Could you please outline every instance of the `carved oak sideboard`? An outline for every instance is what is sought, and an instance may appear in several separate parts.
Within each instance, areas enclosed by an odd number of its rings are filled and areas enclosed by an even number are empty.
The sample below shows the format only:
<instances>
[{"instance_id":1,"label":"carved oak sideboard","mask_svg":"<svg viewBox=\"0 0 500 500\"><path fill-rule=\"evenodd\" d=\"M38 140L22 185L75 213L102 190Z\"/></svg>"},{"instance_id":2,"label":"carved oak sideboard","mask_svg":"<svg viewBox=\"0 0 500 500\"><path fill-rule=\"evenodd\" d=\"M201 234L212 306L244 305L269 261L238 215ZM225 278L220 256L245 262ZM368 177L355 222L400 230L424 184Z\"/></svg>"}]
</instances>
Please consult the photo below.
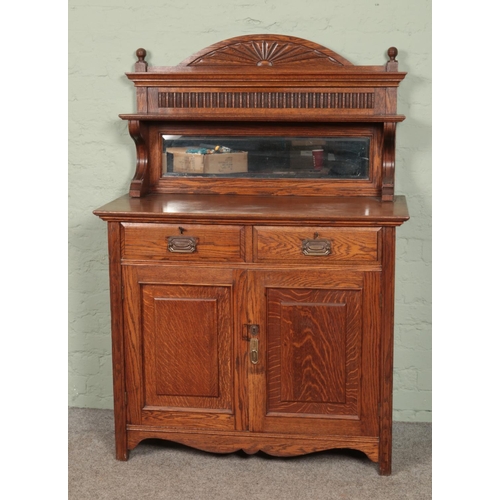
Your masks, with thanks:
<instances>
[{"instance_id":1,"label":"carved oak sideboard","mask_svg":"<svg viewBox=\"0 0 500 500\"><path fill-rule=\"evenodd\" d=\"M391 473L393 333L396 228L409 218L405 198L394 194L396 124L405 118L396 112L398 86L406 74L398 71L397 50L390 47L386 64L379 66L356 66L331 50L306 40L282 35L251 35L228 39L203 50L174 67L149 67L144 49L138 49L135 71L126 75L136 86L137 112L123 115L137 149L136 171L128 193L94 212L108 224L116 455L122 461L144 438L162 438L216 453L261 451L276 456L292 456L333 448L349 448L362 451L379 466L380 474Z\"/></svg>"}]
</instances>

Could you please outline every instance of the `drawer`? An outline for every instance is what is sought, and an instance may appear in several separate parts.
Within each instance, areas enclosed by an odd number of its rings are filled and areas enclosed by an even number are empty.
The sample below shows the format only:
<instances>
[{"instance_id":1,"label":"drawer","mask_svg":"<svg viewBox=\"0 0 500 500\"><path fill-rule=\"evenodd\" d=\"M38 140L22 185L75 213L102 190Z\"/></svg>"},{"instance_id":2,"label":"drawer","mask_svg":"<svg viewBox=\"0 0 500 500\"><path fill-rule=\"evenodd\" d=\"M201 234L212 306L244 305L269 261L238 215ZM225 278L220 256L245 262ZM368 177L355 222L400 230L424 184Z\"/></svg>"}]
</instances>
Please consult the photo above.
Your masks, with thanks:
<instances>
[{"instance_id":1,"label":"drawer","mask_svg":"<svg viewBox=\"0 0 500 500\"><path fill-rule=\"evenodd\" d=\"M134 260L200 261L233 261L240 262L244 261L244 232L242 226L226 225L160 224L146 223L122 223L122 258Z\"/></svg>"},{"instance_id":2,"label":"drawer","mask_svg":"<svg viewBox=\"0 0 500 500\"><path fill-rule=\"evenodd\" d=\"M254 230L254 250L256 262L282 262L311 263L341 261L350 261L373 262L378 260L378 244L380 228L304 227L256 226Z\"/></svg>"}]
</instances>

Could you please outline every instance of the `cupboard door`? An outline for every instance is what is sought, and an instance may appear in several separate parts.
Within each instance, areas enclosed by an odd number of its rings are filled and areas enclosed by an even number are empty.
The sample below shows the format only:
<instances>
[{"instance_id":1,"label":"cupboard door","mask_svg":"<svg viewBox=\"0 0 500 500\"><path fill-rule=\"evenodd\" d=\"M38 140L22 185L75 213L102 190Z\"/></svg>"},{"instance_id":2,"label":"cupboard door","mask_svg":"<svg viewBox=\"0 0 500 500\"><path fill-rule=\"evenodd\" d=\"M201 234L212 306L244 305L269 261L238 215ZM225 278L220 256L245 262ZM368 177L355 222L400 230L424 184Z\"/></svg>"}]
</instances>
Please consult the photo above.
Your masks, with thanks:
<instances>
[{"instance_id":1,"label":"cupboard door","mask_svg":"<svg viewBox=\"0 0 500 500\"><path fill-rule=\"evenodd\" d=\"M124 266L125 331L129 422L133 424L211 428L216 429L234 429L234 416L232 286L232 273L226 270L190 269L173 267L135 266Z\"/></svg>"},{"instance_id":2,"label":"cupboard door","mask_svg":"<svg viewBox=\"0 0 500 500\"><path fill-rule=\"evenodd\" d=\"M379 272L277 271L257 273L255 278L259 317L259 360L257 364L250 363L250 380L253 387L251 405L253 430L265 432L376 436L378 432L377 422L379 361L378 356L380 329L380 293Z\"/></svg>"}]
</instances>

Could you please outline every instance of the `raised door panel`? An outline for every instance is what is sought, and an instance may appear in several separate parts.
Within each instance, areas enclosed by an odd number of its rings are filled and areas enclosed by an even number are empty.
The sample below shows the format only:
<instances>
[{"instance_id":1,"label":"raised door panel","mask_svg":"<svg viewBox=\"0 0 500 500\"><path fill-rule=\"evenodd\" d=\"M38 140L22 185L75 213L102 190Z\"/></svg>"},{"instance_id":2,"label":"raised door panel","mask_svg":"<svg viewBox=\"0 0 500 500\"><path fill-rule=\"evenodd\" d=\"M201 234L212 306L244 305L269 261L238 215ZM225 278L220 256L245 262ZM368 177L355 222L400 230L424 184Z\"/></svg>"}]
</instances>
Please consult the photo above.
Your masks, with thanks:
<instances>
[{"instance_id":1,"label":"raised door panel","mask_svg":"<svg viewBox=\"0 0 500 500\"><path fill-rule=\"evenodd\" d=\"M264 326L260 332L260 366L252 367L251 381L255 386L256 396L252 404L255 425L254 430L269 432L360 435L375 435L377 431L376 421L378 393L376 379L378 371L379 307L379 273L344 273L295 271L270 273L256 279L263 304L260 320Z\"/></svg>"},{"instance_id":2,"label":"raised door panel","mask_svg":"<svg viewBox=\"0 0 500 500\"><path fill-rule=\"evenodd\" d=\"M126 308L129 314L127 340L129 367L127 374L131 423L153 425L234 429L233 323L232 314L233 289L227 272L220 272L216 280L213 272L200 269L196 271L176 268L158 268L125 266L127 289L125 294Z\"/></svg>"},{"instance_id":3,"label":"raised door panel","mask_svg":"<svg viewBox=\"0 0 500 500\"><path fill-rule=\"evenodd\" d=\"M147 406L165 406L178 407L193 406L205 408L231 409L231 402L227 369L229 359L228 346L231 340L227 338L229 315L229 290L224 287L165 285L143 285L142 293L144 349L144 369Z\"/></svg>"},{"instance_id":4,"label":"raised door panel","mask_svg":"<svg viewBox=\"0 0 500 500\"><path fill-rule=\"evenodd\" d=\"M270 289L267 296L268 310L267 350L268 358L268 411L285 413L336 414L356 415L356 389L359 372L361 313L360 307L361 299L359 290L347 291L315 290L292 290Z\"/></svg>"}]
</instances>

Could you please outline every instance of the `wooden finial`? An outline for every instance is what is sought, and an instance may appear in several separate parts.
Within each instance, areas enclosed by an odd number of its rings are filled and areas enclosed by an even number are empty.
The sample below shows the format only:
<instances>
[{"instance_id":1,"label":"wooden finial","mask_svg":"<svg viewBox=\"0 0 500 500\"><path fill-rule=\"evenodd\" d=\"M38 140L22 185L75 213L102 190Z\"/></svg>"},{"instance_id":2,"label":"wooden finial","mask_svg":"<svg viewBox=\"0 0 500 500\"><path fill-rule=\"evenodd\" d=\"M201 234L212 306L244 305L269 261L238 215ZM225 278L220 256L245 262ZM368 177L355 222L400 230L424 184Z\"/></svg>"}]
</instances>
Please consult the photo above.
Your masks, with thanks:
<instances>
[{"instance_id":1,"label":"wooden finial","mask_svg":"<svg viewBox=\"0 0 500 500\"><path fill-rule=\"evenodd\" d=\"M387 52L388 56L389 56L389 60L386 65L386 71L397 71L398 69L398 62L396 58L398 54L398 49L395 47L390 47Z\"/></svg>"},{"instance_id":2,"label":"wooden finial","mask_svg":"<svg viewBox=\"0 0 500 500\"><path fill-rule=\"evenodd\" d=\"M147 67L148 65L145 59L147 53L145 49L141 48L140 48L136 50L136 55L138 59L138 60L135 64L135 71L138 72L145 72L147 71Z\"/></svg>"}]
</instances>

